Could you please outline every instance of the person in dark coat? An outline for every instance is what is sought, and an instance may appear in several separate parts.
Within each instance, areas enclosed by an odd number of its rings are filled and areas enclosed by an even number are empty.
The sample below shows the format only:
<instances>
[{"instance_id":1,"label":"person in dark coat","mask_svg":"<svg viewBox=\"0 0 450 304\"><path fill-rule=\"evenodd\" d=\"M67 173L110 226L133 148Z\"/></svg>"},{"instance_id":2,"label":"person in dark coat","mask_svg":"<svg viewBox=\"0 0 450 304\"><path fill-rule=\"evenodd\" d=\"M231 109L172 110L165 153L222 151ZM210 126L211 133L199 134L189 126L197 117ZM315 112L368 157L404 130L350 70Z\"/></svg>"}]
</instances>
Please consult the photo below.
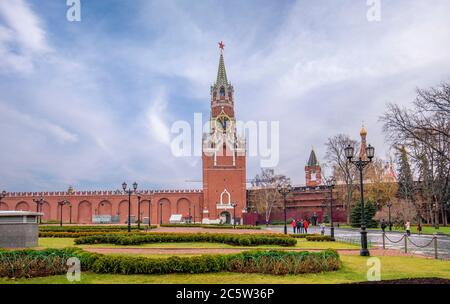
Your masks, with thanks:
<instances>
[{"instance_id":1,"label":"person in dark coat","mask_svg":"<svg viewBox=\"0 0 450 304\"><path fill-rule=\"evenodd\" d=\"M301 222L302 221L298 220L296 222L297 229L297 233L301 233Z\"/></svg>"},{"instance_id":2,"label":"person in dark coat","mask_svg":"<svg viewBox=\"0 0 450 304\"><path fill-rule=\"evenodd\" d=\"M384 234L385 232L385 228L386 230L387 225L384 219L383 218L380 225L383 232Z\"/></svg>"}]
</instances>

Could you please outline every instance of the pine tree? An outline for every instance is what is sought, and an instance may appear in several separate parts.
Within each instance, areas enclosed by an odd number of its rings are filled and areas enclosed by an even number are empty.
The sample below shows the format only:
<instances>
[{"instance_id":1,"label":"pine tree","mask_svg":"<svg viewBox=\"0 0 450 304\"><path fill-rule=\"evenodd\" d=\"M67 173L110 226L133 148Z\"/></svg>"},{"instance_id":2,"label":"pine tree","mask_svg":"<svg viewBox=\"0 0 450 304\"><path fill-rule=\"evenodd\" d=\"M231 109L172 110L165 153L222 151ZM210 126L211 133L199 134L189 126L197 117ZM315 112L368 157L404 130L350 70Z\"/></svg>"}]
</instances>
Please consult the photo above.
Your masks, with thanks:
<instances>
[{"instance_id":1,"label":"pine tree","mask_svg":"<svg viewBox=\"0 0 450 304\"><path fill-rule=\"evenodd\" d=\"M365 217L366 227L369 228L375 228L379 225L375 219L374 221L374 217L377 211L374 203L370 201L369 201L365 203L365 207L364 209L365 213ZM359 202L357 203L356 203L351 213L351 223L352 227L360 227L361 223L361 210Z\"/></svg>"},{"instance_id":2,"label":"pine tree","mask_svg":"<svg viewBox=\"0 0 450 304\"><path fill-rule=\"evenodd\" d=\"M399 150L398 169L398 183L399 187L398 188L397 197L409 201L414 201L414 184L412 171L409 163L407 153L404 146Z\"/></svg>"}]
</instances>

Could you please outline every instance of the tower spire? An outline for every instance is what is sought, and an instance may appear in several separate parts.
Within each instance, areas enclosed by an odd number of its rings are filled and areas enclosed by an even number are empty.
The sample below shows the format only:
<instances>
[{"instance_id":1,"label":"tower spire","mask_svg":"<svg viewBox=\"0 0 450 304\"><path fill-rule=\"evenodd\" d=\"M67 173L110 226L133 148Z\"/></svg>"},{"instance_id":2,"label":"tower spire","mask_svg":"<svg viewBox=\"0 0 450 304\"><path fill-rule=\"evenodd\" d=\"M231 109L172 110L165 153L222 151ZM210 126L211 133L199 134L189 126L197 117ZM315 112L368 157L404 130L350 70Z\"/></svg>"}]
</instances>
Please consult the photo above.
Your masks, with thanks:
<instances>
[{"instance_id":1,"label":"tower spire","mask_svg":"<svg viewBox=\"0 0 450 304\"><path fill-rule=\"evenodd\" d=\"M221 42L223 41L219 42L220 54L219 64L217 76L216 85L221 85L225 86L228 85L227 75L226 72L223 54L224 46L225 46L223 42Z\"/></svg>"}]
</instances>

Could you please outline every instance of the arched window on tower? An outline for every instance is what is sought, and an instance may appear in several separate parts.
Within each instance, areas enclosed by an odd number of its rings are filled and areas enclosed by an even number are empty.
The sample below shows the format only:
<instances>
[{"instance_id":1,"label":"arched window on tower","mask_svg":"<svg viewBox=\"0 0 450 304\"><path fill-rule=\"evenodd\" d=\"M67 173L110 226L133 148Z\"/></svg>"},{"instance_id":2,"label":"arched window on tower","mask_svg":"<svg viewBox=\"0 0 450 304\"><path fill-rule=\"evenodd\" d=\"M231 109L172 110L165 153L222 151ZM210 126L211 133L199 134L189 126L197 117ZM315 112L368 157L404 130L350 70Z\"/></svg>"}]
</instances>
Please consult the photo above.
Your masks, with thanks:
<instances>
[{"instance_id":1,"label":"arched window on tower","mask_svg":"<svg viewBox=\"0 0 450 304\"><path fill-rule=\"evenodd\" d=\"M226 88L222 87L220 89L220 97L225 97L225 89Z\"/></svg>"}]
</instances>

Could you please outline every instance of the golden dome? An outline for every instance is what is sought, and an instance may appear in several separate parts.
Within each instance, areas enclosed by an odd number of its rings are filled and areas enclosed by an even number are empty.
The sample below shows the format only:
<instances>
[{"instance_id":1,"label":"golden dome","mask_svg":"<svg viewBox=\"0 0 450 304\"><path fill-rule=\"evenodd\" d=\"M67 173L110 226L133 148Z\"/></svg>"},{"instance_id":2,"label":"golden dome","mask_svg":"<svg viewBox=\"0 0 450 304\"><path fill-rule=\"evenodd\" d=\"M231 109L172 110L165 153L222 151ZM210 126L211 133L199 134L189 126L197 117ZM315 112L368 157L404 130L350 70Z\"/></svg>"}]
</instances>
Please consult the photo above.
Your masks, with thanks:
<instances>
[{"instance_id":1,"label":"golden dome","mask_svg":"<svg viewBox=\"0 0 450 304\"><path fill-rule=\"evenodd\" d=\"M364 126L363 126L360 132L361 137L362 136L366 136L367 134L367 132Z\"/></svg>"}]
</instances>

